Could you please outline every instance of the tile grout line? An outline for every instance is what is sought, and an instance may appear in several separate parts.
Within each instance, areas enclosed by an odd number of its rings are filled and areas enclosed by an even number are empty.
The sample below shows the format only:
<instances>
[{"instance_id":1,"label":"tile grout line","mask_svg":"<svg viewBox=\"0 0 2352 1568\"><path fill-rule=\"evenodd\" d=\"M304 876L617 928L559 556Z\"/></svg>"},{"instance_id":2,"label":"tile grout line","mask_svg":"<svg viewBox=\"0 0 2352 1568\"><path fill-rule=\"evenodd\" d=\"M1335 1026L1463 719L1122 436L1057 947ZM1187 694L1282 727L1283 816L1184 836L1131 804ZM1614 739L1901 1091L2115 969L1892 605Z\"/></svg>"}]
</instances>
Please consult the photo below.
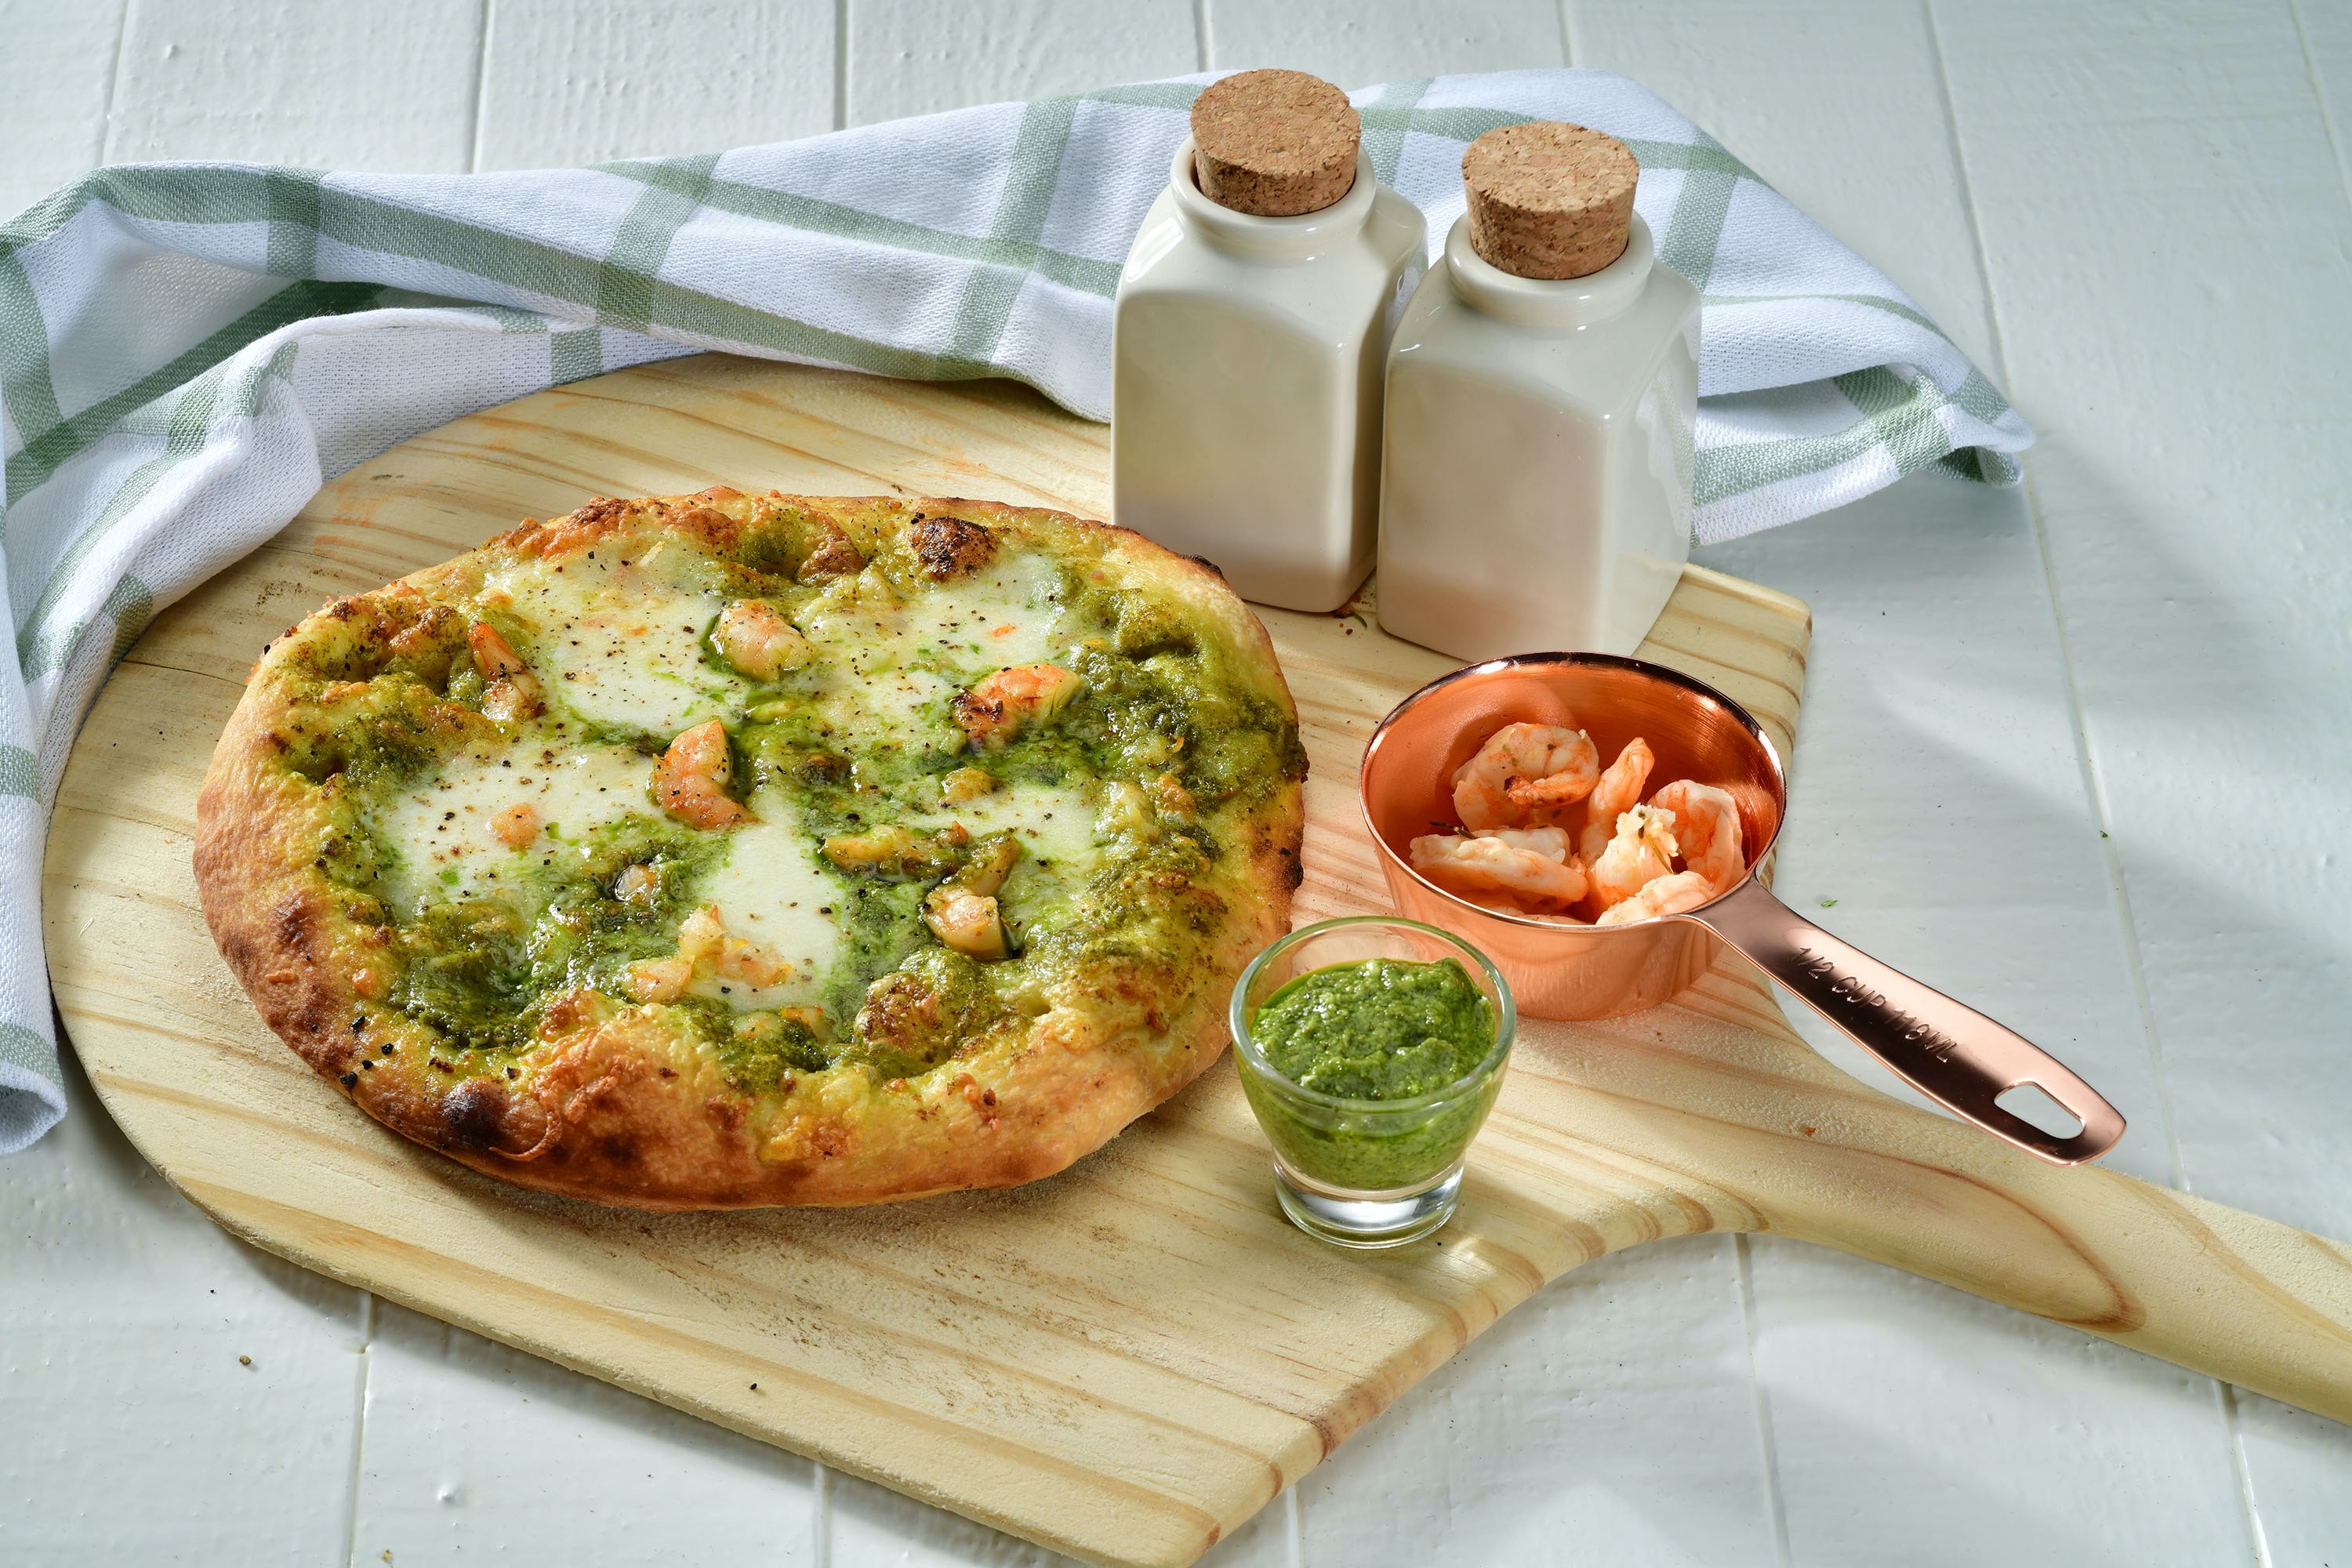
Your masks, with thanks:
<instances>
[{"instance_id":1,"label":"tile grout line","mask_svg":"<svg viewBox=\"0 0 2352 1568\"><path fill-rule=\"evenodd\" d=\"M1191 0L1195 37L1196 70L1204 74L1211 69L1211 57L1208 0Z\"/></svg>"},{"instance_id":2,"label":"tile grout line","mask_svg":"<svg viewBox=\"0 0 2352 1568\"><path fill-rule=\"evenodd\" d=\"M1791 1568L1792 1562L1775 1444L1770 1425L1769 1401L1759 1367L1748 1235L1736 1232L1731 1238L1735 1248L1735 1286L1748 1363L1748 1373L1758 1436L1765 1474L1767 1506L1779 1568Z\"/></svg>"},{"instance_id":3,"label":"tile grout line","mask_svg":"<svg viewBox=\"0 0 2352 1568\"><path fill-rule=\"evenodd\" d=\"M2347 165L2344 145L2338 134L2328 97L2321 79L2303 18L2301 0L2287 0L2287 6L2324 130L2338 169L2339 182L2348 207L2352 207L2352 165Z\"/></svg>"},{"instance_id":4,"label":"tile grout line","mask_svg":"<svg viewBox=\"0 0 2352 1568\"><path fill-rule=\"evenodd\" d=\"M1304 1546L1303 1510L1299 1495L1301 1482L1294 1482L1284 1495L1286 1536L1286 1568L1304 1568L1305 1556Z\"/></svg>"},{"instance_id":5,"label":"tile grout line","mask_svg":"<svg viewBox=\"0 0 2352 1568\"><path fill-rule=\"evenodd\" d=\"M813 1461L813 1481L814 1507L812 1512L813 1568L831 1568L831 1492L829 1469L824 1463Z\"/></svg>"},{"instance_id":6,"label":"tile grout line","mask_svg":"<svg viewBox=\"0 0 2352 1568\"><path fill-rule=\"evenodd\" d=\"M356 1568L357 1535L362 1468L367 1394L372 1372L372 1342L376 1324L376 1297L373 1291L362 1291L362 1331L356 1385L351 1464L347 1489L346 1568Z\"/></svg>"},{"instance_id":7,"label":"tile grout line","mask_svg":"<svg viewBox=\"0 0 2352 1568\"><path fill-rule=\"evenodd\" d=\"M123 0L119 12L115 63L110 73L102 112L100 122L93 166L104 166L108 162L112 142L116 107L130 45L131 0Z\"/></svg>"},{"instance_id":8,"label":"tile grout line","mask_svg":"<svg viewBox=\"0 0 2352 1568\"><path fill-rule=\"evenodd\" d=\"M2056 574L2030 461L2020 456L2027 513L2032 529L2056 633L2070 708L2073 711L2078 769L2100 831L2100 855L2151 1069L2172 1184L2185 1193L2190 1190L2162 1065L2162 1056L2138 942L2119 859L2109 832L2110 816L2102 776L2091 751L2087 725L2062 612L2058 609Z\"/></svg>"},{"instance_id":9,"label":"tile grout line","mask_svg":"<svg viewBox=\"0 0 2352 1568\"><path fill-rule=\"evenodd\" d=\"M2174 1185L2186 1193L2189 1187L2163 1066L2163 1057L2127 891L2111 830L2112 825L2100 772L2090 742L2087 720L2061 604L2054 561L2029 455L2019 455L2028 518L2034 533L2075 732L2077 762L2101 835L2099 847L2143 1032ZM1933 0L1921 0L1938 89L1985 298L1986 322L1997 373L2012 392L1994 283L1969 177ZM2215 1379L2244 1526L2256 1565L2270 1568L2267 1542L2254 1497L2234 1394L2228 1384Z\"/></svg>"},{"instance_id":10,"label":"tile grout line","mask_svg":"<svg viewBox=\"0 0 2352 1568\"><path fill-rule=\"evenodd\" d=\"M1576 54L1573 43L1573 30L1570 11L1572 0L1558 0L1557 7L1559 19L1564 66L1573 69L1576 66Z\"/></svg>"},{"instance_id":11,"label":"tile grout line","mask_svg":"<svg viewBox=\"0 0 2352 1568\"><path fill-rule=\"evenodd\" d=\"M2244 1452L2243 1433L2237 1405L2236 1391L2232 1385L2217 1380L2216 1384L2228 1425L2241 1504L2249 1525L2255 1568L2273 1568L2273 1562L2253 1496L2251 1471Z\"/></svg>"},{"instance_id":12,"label":"tile grout line","mask_svg":"<svg viewBox=\"0 0 2352 1568\"><path fill-rule=\"evenodd\" d=\"M2189 1190L2162 1064L2162 1055L2129 900L2115 847L2102 775L2090 743L2087 721L2061 604L2054 563L2029 455L2019 455L2028 520L2033 531L2073 722L2077 764L2100 836L2100 852L2151 1069L2173 1184L2184 1192ZM1985 321L1995 370L2005 388L2010 384L2003 331L2000 324L1989 257L1978 216L1932 0L1921 0L1955 166L1985 299Z\"/></svg>"},{"instance_id":13,"label":"tile grout line","mask_svg":"<svg viewBox=\"0 0 2352 1568\"><path fill-rule=\"evenodd\" d=\"M477 46L474 71L471 120L467 140L467 172L478 173L481 170L485 121L484 108L487 90L487 57L490 26L492 0L479 0L477 14Z\"/></svg>"}]
</instances>

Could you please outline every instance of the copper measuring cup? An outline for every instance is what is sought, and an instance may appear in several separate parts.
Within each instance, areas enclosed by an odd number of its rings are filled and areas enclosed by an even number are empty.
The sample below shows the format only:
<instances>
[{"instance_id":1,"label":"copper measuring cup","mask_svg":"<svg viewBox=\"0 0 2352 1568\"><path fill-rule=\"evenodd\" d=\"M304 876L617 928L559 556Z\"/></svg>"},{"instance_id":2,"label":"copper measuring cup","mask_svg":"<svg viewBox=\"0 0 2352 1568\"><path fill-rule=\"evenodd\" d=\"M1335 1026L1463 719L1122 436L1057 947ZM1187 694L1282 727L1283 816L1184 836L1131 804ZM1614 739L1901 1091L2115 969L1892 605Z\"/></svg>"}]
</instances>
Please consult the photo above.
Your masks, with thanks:
<instances>
[{"instance_id":1,"label":"copper measuring cup","mask_svg":"<svg viewBox=\"0 0 2352 1568\"><path fill-rule=\"evenodd\" d=\"M1401 914L1454 931L1490 955L1512 985L1525 1016L1567 1019L1608 1018L1663 1003L1699 978L1727 943L1807 1003L1917 1089L1965 1120L2056 1164L2096 1159L2123 1135L2125 1119L2084 1080L2024 1037L1824 931L1777 900L1758 879L1780 828L1788 795L1781 761L1753 719L1733 700L1698 680L1646 661L1596 654L1543 652L1473 665L1432 683L1397 705L1373 733L1360 772L1360 796L1391 896ZM1407 858L1411 838L1454 826L1451 777L1495 731L1516 721L1583 729L1607 761L1637 734L1656 752L1654 784L1685 777L1725 789L1738 803L1750 870L1738 887L1689 912L1619 927L1570 927L1497 911L1455 898L1413 872ZM2083 1124L2071 1137L2044 1131L1996 1103L2003 1092L2035 1084Z\"/></svg>"}]
</instances>

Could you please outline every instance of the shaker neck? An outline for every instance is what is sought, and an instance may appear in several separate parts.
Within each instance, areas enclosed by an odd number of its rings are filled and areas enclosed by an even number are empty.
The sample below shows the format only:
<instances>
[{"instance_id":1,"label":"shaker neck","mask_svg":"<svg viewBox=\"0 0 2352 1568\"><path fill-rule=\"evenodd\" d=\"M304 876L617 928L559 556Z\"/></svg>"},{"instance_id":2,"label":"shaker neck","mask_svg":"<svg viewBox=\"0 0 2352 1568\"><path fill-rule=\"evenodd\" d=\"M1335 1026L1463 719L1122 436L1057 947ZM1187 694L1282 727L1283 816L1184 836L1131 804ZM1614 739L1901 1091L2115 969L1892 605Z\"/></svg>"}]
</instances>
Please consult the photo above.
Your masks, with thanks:
<instances>
[{"instance_id":1,"label":"shaker neck","mask_svg":"<svg viewBox=\"0 0 2352 1568\"><path fill-rule=\"evenodd\" d=\"M1445 246L1446 263L1458 293L1474 309L1517 325L1536 327L1580 327L1609 319L1630 308L1641 295L1655 258L1651 232L1639 214L1632 216L1626 247L1616 260L1594 273L1570 279L1528 279L1505 272L1477 256L1470 242L1466 216L1453 226Z\"/></svg>"},{"instance_id":2,"label":"shaker neck","mask_svg":"<svg viewBox=\"0 0 2352 1568\"><path fill-rule=\"evenodd\" d=\"M1330 206L1304 216L1270 217L1240 213L1214 203L1199 189L1194 172L1194 140L1188 135L1174 153L1169 186L1184 226L1219 247L1251 259L1286 260L1307 258L1361 232L1371 216L1378 181L1369 154L1360 151L1355 179L1348 193Z\"/></svg>"}]
</instances>

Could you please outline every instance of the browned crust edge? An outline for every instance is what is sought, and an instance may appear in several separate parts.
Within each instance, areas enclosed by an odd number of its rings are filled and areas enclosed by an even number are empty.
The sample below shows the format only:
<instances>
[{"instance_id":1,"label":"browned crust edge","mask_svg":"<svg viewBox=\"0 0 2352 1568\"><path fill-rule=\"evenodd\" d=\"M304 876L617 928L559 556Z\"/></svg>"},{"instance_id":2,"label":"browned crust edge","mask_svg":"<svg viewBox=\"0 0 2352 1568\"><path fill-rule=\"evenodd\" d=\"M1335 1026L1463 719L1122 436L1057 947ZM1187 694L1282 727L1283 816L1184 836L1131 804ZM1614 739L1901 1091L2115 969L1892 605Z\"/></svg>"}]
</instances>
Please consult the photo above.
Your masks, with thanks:
<instances>
[{"instance_id":1,"label":"browned crust edge","mask_svg":"<svg viewBox=\"0 0 2352 1568\"><path fill-rule=\"evenodd\" d=\"M1253 816L1242 883L1260 894L1253 908L1236 908L1213 948L1217 978L1180 1017L1160 1017L1149 996L1129 997L1144 1026L1094 1033L1047 1015L1014 1049L977 1058L938 1092L880 1089L879 1115L851 1120L816 1104L754 1130L751 1100L726 1087L701 1052L645 1008L548 1040L518 1080L465 1076L434 1058L431 1030L369 999L388 970L381 936L350 919L313 850L326 817L277 760L288 748L278 731L299 712L268 679L268 654L218 743L200 792L194 861L202 907L222 954L268 1026L304 1060L379 1122L477 1170L533 1190L649 1210L869 1204L1027 1183L1065 1169L1191 1083L1223 1052L1230 984L1251 952L1287 929L1304 837L1304 785L1294 781ZM1029 535L1061 526L1111 536L1131 572L1158 576L1197 608L1211 610L1267 695L1297 718L1266 630L1211 566L1177 555L1131 531L1056 511L955 498L761 497L835 519L880 509L963 518ZM722 550L733 543L732 521L712 505L743 498L723 488L657 502L595 502L564 518L513 530L487 547L553 553L585 548L659 504L665 522ZM330 605L289 633L289 639L384 636L397 584ZM405 579L420 588L465 572L468 555Z\"/></svg>"}]
</instances>

